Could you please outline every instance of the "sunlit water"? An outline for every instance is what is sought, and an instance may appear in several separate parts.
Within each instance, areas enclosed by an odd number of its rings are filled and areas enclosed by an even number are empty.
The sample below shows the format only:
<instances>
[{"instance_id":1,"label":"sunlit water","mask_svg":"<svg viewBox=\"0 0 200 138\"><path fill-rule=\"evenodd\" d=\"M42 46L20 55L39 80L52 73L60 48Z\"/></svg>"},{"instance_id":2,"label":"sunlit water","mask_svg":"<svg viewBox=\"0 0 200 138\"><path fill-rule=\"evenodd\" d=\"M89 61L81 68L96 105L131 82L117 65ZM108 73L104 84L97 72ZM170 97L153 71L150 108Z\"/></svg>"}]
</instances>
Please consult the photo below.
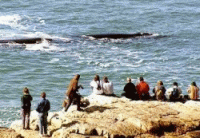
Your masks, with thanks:
<instances>
[{"instance_id":1,"label":"sunlit water","mask_svg":"<svg viewBox=\"0 0 200 138\"><path fill-rule=\"evenodd\" d=\"M92 0L94 1L82 0L84 1L76 0L71 1L57 0L30 1L24 0L19 1L5 0L0 0L0 35L1 39L26 38L40 37L54 39L51 43L44 41L39 44L30 44L26 45L12 44L0 44L0 126L9 126L12 121L20 118L20 99L22 95L22 90L26 85L30 90L30 92L33 97L32 108L34 110L38 101L41 92L45 91L52 107L50 111L57 111L61 109L61 103L64 98L64 94L71 78L77 73L81 74L80 82L85 88L79 92L85 96L91 94L91 89L89 85L95 74L99 74L101 79L105 74L114 85L114 92L119 95L123 92L123 88L126 82L126 77L132 77L135 84L137 78L142 75L149 84L152 90L158 80L162 80L168 89L174 81L177 81L185 94L188 86L192 81L196 81L199 86L200 82L200 56L199 43L200 21L199 17L200 7L200 2L196 0L185 1L177 0L160 1L150 0L137 1L139 0L112 1ZM100 40L91 40L81 36L90 34L113 33L135 33L138 32L146 32L154 34L156 36L148 38L144 37L140 38L109 40L104 39Z\"/></svg>"}]
</instances>

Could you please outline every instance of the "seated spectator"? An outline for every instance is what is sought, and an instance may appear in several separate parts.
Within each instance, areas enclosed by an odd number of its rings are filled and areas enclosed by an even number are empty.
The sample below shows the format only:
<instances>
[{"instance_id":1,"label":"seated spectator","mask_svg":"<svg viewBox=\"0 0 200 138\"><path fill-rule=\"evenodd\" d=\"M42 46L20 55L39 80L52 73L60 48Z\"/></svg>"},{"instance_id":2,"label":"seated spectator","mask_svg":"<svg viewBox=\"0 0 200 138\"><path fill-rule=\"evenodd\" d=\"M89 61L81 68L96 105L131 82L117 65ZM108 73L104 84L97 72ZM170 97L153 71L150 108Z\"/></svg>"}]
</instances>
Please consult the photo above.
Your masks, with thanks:
<instances>
[{"instance_id":1,"label":"seated spectator","mask_svg":"<svg viewBox=\"0 0 200 138\"><path fill-rule=\"evenodd\" d=\"M138 83L136 87L137 93L139 97L140 100L148 100L150 98L149 91L150 89L148 84L144 81L143 77L140 77L140 82Z\"/></svg>"},{"instance_id":2,"label":"seated spectator","mask_svg":"<svg viewBox=\"0 0 200 138\"><path fill-rule=\"evenodd\" d=\"M104 95L111 96L115 96L115 94L113 92L113 83L110 81L108 81L108 77L106 75L103 79L103 91Z\"/></svg>"},{"instance_id":3,"label":"seated spectator","mask_svg":"<svg viewBox=\"0 0 200 138\"><path fill-rule=\"evenodd\" d=\"M102 81L101 83L99 75L95 75L94 79L90 84L91 88L92 86L93 93L91 94L102 95L103 94L103 90Z\"/></svg>"},{"instance_id":4,"label":"seated spectator","mask_svg":"<svg viewBox=\"0 0 200 138\"><path fill-rule=\"evenodd\" d=\"M192 82L187 91L189 95L189 98L192 100L197 100L199 97L199 89L196 84L195 82Z\"/></svg>"},{"instance_id":5,"label":"seated spectator","mask_svg":"<svg viewBox=\"0 0 200 138\"><path fill-rule=\"evenodd\" d=\"M165 88L162 81L158 81L157 84L153 90L154 95L155 94L154 98L155 96L155 99L160 100L165 100L166 99L165 96L166 89Z\"/></svg>"},{"instance_id":6,"label":"seated spectator","mask_svg":"<svg viewBox=\"0 0 200 138\"><path fill-rule=\"evenodd\" d=\"M125 91L125 93L121 93L123 94L120 96L125 96L125 97L133 100L137 100L138 98L137 92L135 86L132 82L131 78L127 78L127 84L125 86L123 91Z\"/></svg>"},{"instance_id":7,"label":"seated spectator","mask_svg":"<svg viewBox=\"0 0 200 138\"><path fill-rule=\"evenodd\" d=\"M178 87L178 83L176 82L174 82L173 85L173 87L168 89L167 91L167 95L169 96L170 101L178 101L182 100L183 96L182 98L182 91L180 87Z\"/></svg>"}]
</instances>

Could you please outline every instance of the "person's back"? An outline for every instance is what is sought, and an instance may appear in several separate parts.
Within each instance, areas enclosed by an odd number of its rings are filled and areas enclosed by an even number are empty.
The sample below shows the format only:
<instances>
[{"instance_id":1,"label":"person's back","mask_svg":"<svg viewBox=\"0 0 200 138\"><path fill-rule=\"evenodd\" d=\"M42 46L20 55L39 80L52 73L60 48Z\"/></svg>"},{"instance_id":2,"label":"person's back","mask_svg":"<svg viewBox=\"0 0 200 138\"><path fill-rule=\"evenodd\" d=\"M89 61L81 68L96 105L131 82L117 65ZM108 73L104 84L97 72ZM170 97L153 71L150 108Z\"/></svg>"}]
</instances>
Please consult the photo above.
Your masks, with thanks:
<instances>
[{"instance_id":1,"label":"person's back","mask_svg":"<svg viewBox=\"0 0 200 138\"><path fill-rule=\"evenodd\" d=\"M189 96L191 100L197 100L199 97L199 89L196 84L195 82L192 82L188 90Z\"/></svg>"},{"instance_id":2,"label":"person's back","mask_svg":"<svg viewBox=\"0 0 200 138\"><path fill-rule=\"evenodd\" d=\"M104 94L109 95L113 94L113 83L111 82L106 82L108 83L103 83L103 88Z\"/></svg>"},{"instance_id":3,"label":"person's back","mask_svg":"<svg viewBox=\"0 0 200 138\"><path fill-rule=\"evenodd\" d=\"M30 109L31 105L32 97L30 94L24 94L21 99L22 103L22 108L25 109Z\"/></svg>"},{"instance_id":4,"label":"person's back","mask_svg":"<svg viewBox=\"0 0 200 138\"><path fill-rule=\"evenodd\" d=\"M124 87L123 91L125 91L125 93L121 95L124 96L133 100L137 100L138 98L135 85L133 84L131 78L127 78L127 83Z\"/></svg>"},{"instance_id":5,"label":"person's back","mask_svg":"<svg viewBox=\"0 0 200 138\"><path fill-rule=\"evenodd\" d=\"M48 112L50 109L50 103L48 99L46 99L46 94L47 93L43 92L42 91L40 100L36 108L36 110L39 114L39 121L40 119L39 123L40 135L45 136L47 135L47 120Z\"/></svg>"},{"instance_id":6,"label":"person's back","mask_svg":"<svg viewBox=\"0 0 200 138\"><path fill-rule=\"evenodd\" d=\"M136 89L134 84L131 82L130 82L126 84L124 88L124 92L125 91L127 95L135 94L136 93Z\"/></svg>"},{"instance_id":7,"label":"person's back","mask_svg":"<svg viewBox=\"0 0 200 138\"><path fill-rule=\"evenodd\" d=\"M37 107L36 111L38 111L40 113L44 113L49 111L50 109L50 104L49 100L45 98L41 98Z\"/></svg>"},{"instance_id":8,"label":"person's back","mask_svg":"<svg viewBox=\"0 0 200 138\"><path fill-rule=\"evenodd\" d=\"M113 83L110 81L109 81L107 76L104 76L103 81L103 93L106 95L113 95Z\"/></svg>"},{"instance_id":9,"label":"person's back","mask_svg":"<svg viewBox=\"0 0 200 138\"><path fill-rule=\"evenodd\" d=\"M153 94L154 92L155 94L154 98L158 100L165 100L166 99L165 96L166 89L165 88L162 81L158 81L157 84L153 90Z\"/></svg>"},{"instance_id":10,"label":"person's back","mask_svg":"<svg viewBox=\"0 0 200 138\"><path fill-rule=\"evenodd\" d=\"M33 97L29 94L29 90L26 86L23 90L23 94L24 93L22 97L21 98L22 115L22 121L23 129L30 129L29 125L30 121L31 104L32 98Z\"/></svg>"},{"instance_id":11,"label":"person's back","mask_svg":"<svg viewBox=\"0 0 200 138\"><path fill-rule=\"evenodd\" d=\"M136 87L138 95L140 99L142 99L144 98L142 97L146 97L143 99L146 99L150 98L149 97L149 85L144 81L143 77L140 77L140 81L139 85L138 83Z\"/></svg>"},{"instance_id":12,"label":"person's back","mask_svg":"<svg viewBox=\"0 0 200 138\"><path fill-rule=\"evenodd\" d=\"M90 86L92 87L93 93L91 94L102 95L103 94L103 90L102 86L103 88L102 83L100 80L100 77L97 75L96 74L93 81L92 79L92 83L91 81Z\"/></svg>"},{"instance_id":13,"label":"person's back","mask_svg":"<svg viewBox=\"0 0 200 138\"><path fill-rule=\"evenodd\" d=\"M176 82L175 82L174 81L173 86L170 96L170 100L172 101L176 101L181 100L180 94L181 96L182 91L180 87L178 87L178 83Z\"/></svg>"}]
</instances>

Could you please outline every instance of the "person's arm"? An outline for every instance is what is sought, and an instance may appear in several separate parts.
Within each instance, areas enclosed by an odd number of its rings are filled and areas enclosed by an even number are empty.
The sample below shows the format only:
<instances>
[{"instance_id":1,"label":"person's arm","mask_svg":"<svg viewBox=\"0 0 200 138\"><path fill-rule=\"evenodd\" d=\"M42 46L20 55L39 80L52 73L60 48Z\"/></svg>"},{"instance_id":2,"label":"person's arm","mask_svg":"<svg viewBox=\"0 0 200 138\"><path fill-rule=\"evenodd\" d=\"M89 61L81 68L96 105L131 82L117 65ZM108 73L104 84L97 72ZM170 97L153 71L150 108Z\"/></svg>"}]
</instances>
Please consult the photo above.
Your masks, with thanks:
<instances>
[{"instance_id":1,"label":"person's arm","mask_svg":"<svg viewBox=\"0 0 200 138\"><path fill-rule=\"evenodd\" d=\"M124 87L123 91L125 91L126 93L127 89L127 83Z\"/></svg>"},{"instance_id":2,"label":"person's arm","mask_svg":"<svg viewBox=\"0 0 200 138\"><path fill-rule=\"evenodd\" d=\"M50 103L48 99L47 104L47 111L51 110L50 109Z\"/></svg>"},{"instance_id":3,"label":"person's arm","mask_svg":"<svg viewBox=\"0 0 200 138\"><path fill-rule=\"evenodd\" d=\"M40 107L40 103L38 103L36 107L36 111L39 112L40 112L40 108L38 107Z\"/></svg>"},{"instance_id":4,"label":"person's arm","mask_svg":"<svg viewBox=\"0 0 200 138\"><path fill-rule=\"evenodd\" d=\"M155 86L152 91L154 94L155 92Z\"/></svg>"},{"instance_id":5,"label":"person's arm","mask_svg":"<svg viewBox=\"0 0 200 138\"><path fill-rule=\"evenodd\" d=\"M24 99L22 95L21 100L21 107L24 108L22 107L24 104Z\"/></svg>"},{"instance_id":6,"label":"person's arm","mask_svg":"<svg viewBox=\"0 0 200 138\"><path fill-rule=\"evenodd\" d=\"M111 81L111 89L112 93L114 93L113 84Z\"/></svg>"},{"instance_id":7,"label":"person's arm","mask_svg":"<svg viewBox=\"0 0 200 138\"><path fill-rule=\"evenodd\" d=\"M164 86L163 87L163 94L165 94L166 90Z\"/></svg>"}]
</instances>

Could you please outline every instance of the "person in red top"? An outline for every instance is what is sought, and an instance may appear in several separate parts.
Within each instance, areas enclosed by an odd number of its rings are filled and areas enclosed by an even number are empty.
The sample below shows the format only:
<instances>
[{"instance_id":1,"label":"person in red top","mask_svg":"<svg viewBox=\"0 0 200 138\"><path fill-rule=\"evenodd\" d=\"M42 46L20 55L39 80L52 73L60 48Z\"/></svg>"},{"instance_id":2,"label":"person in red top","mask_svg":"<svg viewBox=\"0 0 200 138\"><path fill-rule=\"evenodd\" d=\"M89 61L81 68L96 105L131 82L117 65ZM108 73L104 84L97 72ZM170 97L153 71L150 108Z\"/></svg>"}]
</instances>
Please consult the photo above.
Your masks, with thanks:
<instances>
[{"instance_id":1,"label":"person in red top","mask_svg":"<svg viewBox=\"0 0 200 138\"><path fill-rule=\"evenodd\" d=\"M149 91L150 89L148 84L144 81L143 77L140 77L140 82L136 85L136 89L140 100L146 100L150 98Z\"/></svg>"}]
</instances>

